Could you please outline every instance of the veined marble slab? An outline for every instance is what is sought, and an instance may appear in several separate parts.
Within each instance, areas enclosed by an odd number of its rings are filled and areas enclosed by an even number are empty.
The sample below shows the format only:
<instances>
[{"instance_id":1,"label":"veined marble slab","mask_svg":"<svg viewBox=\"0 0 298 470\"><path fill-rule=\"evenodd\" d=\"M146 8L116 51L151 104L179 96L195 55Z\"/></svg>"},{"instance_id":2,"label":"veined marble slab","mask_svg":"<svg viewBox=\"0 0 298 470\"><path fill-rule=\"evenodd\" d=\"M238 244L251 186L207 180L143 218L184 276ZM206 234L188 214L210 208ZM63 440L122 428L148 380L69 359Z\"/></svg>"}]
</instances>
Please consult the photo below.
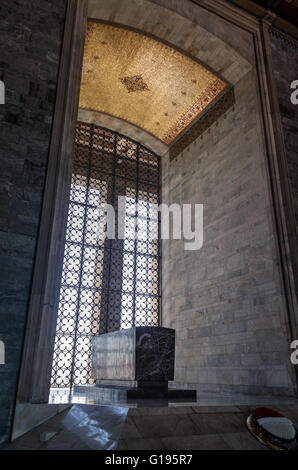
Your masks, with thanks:
<instances>
[{"instance_id":1,"label":"veined marble slab","mask_svg":"<svg viewBox=\"0 0 298 470\"><path fill-rule=\"evenodd\" d=\"M114 380L121 381L134 380L140 382L166 382L174 379L175 347L175 332L173 329L157 327L134 327L134 328L122 330L93 337L93 364L92 368L93 376L96 380Z\"/></svg>"}]
</instances>

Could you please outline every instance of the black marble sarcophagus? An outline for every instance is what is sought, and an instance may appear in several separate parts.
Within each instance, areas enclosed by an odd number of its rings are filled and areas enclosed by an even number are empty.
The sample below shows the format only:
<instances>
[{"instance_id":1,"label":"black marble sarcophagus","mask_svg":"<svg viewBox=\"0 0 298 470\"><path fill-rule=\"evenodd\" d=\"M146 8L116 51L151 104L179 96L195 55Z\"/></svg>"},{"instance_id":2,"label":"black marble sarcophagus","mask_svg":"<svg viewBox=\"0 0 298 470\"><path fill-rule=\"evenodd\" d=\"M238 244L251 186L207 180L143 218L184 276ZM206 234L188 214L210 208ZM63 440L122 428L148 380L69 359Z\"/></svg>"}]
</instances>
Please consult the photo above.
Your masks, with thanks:
<instances>
[{"instance_id":1,"label":"black marble sarcophagus","mask_svg":"<svg viewBox=\"0 0 298 470\"><path fill-rule=\"evenodd\" d=\"M175 332L173 329L157 327L135 327L93 337L93 351L92 374L93 378L96 379L96 384L100 386L105 386L109 385L114 386L129 386L128 396L166 396L168 391L168 381L174 380L175 351Z\"/></svg>"}]
</instances>

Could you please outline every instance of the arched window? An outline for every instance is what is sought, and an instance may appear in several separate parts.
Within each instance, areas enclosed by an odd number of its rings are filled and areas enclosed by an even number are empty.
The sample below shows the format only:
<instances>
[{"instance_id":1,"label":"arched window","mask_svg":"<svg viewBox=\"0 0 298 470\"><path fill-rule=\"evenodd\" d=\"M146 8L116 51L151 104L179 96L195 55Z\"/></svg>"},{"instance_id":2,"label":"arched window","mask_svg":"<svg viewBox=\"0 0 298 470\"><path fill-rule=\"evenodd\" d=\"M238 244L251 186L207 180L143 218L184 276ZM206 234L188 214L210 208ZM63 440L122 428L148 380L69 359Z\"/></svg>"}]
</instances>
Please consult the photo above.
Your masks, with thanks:
<instances>
[{"instance_id":1,"label":"arched window","mask_svg":"<svg viewBox=\"0 0 298 470\"><path fill-rule=\"evenodd\" d=\"M158 213L156 209L159 202L159 157L140 144L124 136L92 124L79 122L76 129L75 150L68 213L55 342L51 381L51 387L67 387L74 385L94 383L91 375L92 337L96 335L134 326L159 326L159 298L160 294L159 269L160 254ZM110 239L104 236L106 225L106 212L102 209L109 203L115 210L115 239ZM124 202L124 226L122 239L118 237L118 200L120 196Z\"/></svg>"}]
</instances>

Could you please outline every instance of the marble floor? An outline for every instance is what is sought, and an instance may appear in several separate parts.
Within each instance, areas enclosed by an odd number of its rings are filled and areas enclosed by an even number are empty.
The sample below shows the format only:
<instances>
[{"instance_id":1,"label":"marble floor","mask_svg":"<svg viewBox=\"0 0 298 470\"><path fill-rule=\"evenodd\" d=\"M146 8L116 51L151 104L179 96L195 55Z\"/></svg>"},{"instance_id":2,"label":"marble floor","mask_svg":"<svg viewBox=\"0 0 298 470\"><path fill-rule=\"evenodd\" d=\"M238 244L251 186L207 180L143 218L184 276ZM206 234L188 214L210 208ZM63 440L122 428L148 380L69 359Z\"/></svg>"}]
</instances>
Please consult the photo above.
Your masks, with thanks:
<instances>
[{"instance_id":1,"label":"marble floor","mask_svg":"<svg viewBox=\"0 0 298 470\"><path fill-rule=\"evenodd\" d=\"M180 401L170 402L159 400L143 400L139 402L118 404L96 403L96 396L91 397L87 394L71 393L67 390L51 391L50 403L72 403L71 407L12 442L0 446L0 450L32 449L37 450L103 450L107 449L132 450L267 450L247 431L245 423L251 408L262 405L270 406L280 411L292 420L298 429L298 400L288 398L243 396L222 398L200 397L193 403Z\"/></svg>"},{"instance_id":2,"label":"marble floor","mask_svg":"<svg viewBox=\"0 0 298 470\"><path fill-rule=\"evenodd\" d=\"M226 406L235 405L239 406L246 405L257 406L264 405L268 406L291 405L298 408L298 399L291 397L267 396L240 394L232 394L234 395L224 394L219 395L211 394L198 394L196 399L190 398L168 400L159 398L151 399L134 399L119 401L111 400L103 401L101 394L98 394L95 386L90 386L90 391L85 391L89 388L83 385L82 392L75 391L68 389L51 389L49 397L49 403L54 404L65 404L69 403L80 404L118 406L130 408L138 408L182 406Z\"/></svg>"},{"instance_id":3,"label":"marble floor","mask_svg":"<svg viewBox=\"0 0 298 470\"><path fill-rule=\"evenodd\" d=\"M0 445L0 450L112 450L116 448L123 427L127 416L128 409L123 407L117 407L75 404L12 442Z\"/></svg>"},{"instance_id":4,"label":"marble floor","mask_svg":"<svg viewBox=\"0 0 298 470\"><path fill-rule=\"evenodd\" d=\"M130 408L127 415L117 446L117 450L149 450L153 449L162 450L268 450L249 433L246 427L246 420L254 406L249 405L203 406L182 406L161 407L159 408ZM274 408L292 420L298 430L298 412L297 401L291 404L285 403L273 406ZM271 403L266 404L272 407Z\"/></svg>"}]
</instances>

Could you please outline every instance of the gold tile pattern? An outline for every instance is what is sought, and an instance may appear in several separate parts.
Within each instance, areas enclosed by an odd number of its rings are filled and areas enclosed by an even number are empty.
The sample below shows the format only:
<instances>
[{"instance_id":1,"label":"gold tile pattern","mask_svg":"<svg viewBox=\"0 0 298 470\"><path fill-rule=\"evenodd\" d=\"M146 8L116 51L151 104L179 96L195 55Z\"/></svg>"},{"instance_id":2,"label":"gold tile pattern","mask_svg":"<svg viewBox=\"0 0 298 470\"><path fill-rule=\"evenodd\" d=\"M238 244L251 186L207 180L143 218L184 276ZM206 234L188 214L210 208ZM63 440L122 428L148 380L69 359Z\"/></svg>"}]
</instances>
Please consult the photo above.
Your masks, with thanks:
<instances>
[{"instance_id":1,"label":"gold tile pattern","mask_svg":"<svg viewBox=\"0 0 298 470\"><path fill-rule=\"evenodd\" d=\"M227 87L227 83L221 79L197 61L166 44L151 37L126 28L96 21L89 20L87 26L82 75L80 98L80 108L103 112L122 119L142 128L165 143L170 145Z\"/></svg>"}]
</instances>

